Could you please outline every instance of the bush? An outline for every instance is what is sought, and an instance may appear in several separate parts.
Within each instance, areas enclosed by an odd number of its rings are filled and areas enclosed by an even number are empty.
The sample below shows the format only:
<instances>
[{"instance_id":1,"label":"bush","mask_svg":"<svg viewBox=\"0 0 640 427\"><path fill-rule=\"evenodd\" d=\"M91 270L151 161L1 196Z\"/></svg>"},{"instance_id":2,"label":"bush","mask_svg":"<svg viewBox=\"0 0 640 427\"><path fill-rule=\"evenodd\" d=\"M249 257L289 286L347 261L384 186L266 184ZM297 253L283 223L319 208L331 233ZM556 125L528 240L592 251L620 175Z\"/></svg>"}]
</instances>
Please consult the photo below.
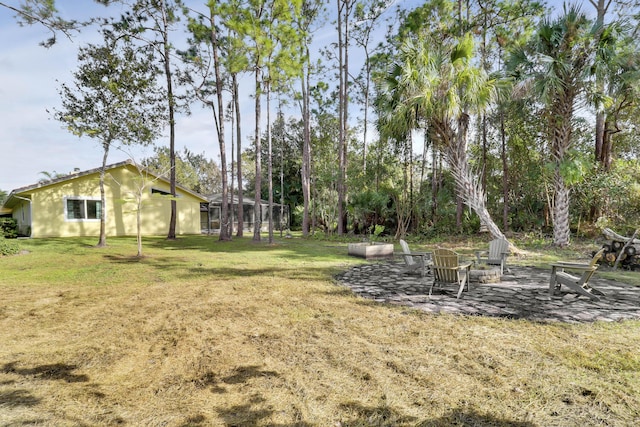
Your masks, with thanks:
<instances>
[{"instance_id":1,"label":"bush","mask_svg":"<svg viewBox=\"0 0 640 427\"><path fill-rule=\"evenodd\" d=\"M18 230L17 223L14 218L0 218L0 236L7 238L16 238L18 234Z\"/></svg>"},{"instance_id":2,"label":"bush","mask_svg":"<svg viewBox=\"0 0 640 427\"><path fill-rule=\"evenodd\" d=\"M0 256L11 255L17 254L19 251L19 247L16 241L13 241L5 239L1 234L0 236Z\"/></svg>"}]
</instances>

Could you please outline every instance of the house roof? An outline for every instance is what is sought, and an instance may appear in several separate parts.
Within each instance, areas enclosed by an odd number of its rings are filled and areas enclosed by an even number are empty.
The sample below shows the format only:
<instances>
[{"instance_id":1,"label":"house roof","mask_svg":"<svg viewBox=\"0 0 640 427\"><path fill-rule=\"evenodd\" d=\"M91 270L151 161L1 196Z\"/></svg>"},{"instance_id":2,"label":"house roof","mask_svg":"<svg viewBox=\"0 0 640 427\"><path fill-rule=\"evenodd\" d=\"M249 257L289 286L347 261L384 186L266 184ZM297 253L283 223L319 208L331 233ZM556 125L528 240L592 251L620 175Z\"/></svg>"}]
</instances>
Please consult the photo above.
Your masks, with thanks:
<instances>
[{"instance_id":1,"label":"house roof","mask_svg":"<svg viewBox=\"0 0 640 427\"><path fill-rule=\"evenodd\" d=\"M62 182L71 180L101 172L102 167L98 167L90 170L74 172L67 175L61 176L50 180L42 181L32 185L22 187L12 190L6 199L2 207L7 208L13 207L17 201L23 198L21 195L27 195L35 190L45 188ZM170 181L146 168L141 167L131 160L126 160L121 162L116 163L106 166L105 171L107 171L128 166L133 166L157 179L164 181L166 184ZM208 201L207 197L176 184L176 188L183 192L190 194L205 201Z\"/></svg>"},{"instance_id":2,"label":"house roof","mask_svg":"<svg viewBox=\"0 0 640 427\"><path fill-rule=\"evenodd\" d=\"M222 204L222 194L214 194L207 196L210 203L215 204ZM243 197L243 205L253 205L255 201L254 195L251 195ZM239 198L235 195L231 195L231 204L236 206L239 202ZM268 205L268 201L261 199L260 201L261 205ZM276 206L280 206L279 203L274 202L273 205Z\"/></svg>"}]
</instances>

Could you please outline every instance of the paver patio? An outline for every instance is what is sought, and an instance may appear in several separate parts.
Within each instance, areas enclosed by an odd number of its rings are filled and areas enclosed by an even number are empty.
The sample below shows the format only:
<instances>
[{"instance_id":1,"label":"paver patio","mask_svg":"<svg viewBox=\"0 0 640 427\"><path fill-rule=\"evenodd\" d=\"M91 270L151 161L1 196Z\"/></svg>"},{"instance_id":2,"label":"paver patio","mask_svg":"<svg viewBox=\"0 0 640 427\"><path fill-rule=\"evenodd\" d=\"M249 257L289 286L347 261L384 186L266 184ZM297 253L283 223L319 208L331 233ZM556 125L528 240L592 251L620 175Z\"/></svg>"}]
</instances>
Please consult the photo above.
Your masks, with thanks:
<instances>
[{"instance_id":1,"label":"paver patio","mask_svg":"<svg viewBox=\"0 0 640 427\"><path fill-rule=\"evenodd\" d=\"M549 298L549 287L550 269L510 265L510 273L505 273L499 283L471 283L470 290L463 293L460 299L455 298L456 290L452 287L439 289L435 288L430 298L428 294L433 277L427 276L423 279L418 275L407 274L403 272L403 264L391 261L366 264L354 267L336 277L339 284L349 288L357 295L380 302L403 305L434 313L445 313L526 319L545 322L571 322L616 321L630 319L640 319L640 288L622 283L600 278L597 273L591 280L590 284L604 292L605 296L599 301L594 301L589 298L572 293L563 287L559 295Z\"/></svg>"}]
</instances>

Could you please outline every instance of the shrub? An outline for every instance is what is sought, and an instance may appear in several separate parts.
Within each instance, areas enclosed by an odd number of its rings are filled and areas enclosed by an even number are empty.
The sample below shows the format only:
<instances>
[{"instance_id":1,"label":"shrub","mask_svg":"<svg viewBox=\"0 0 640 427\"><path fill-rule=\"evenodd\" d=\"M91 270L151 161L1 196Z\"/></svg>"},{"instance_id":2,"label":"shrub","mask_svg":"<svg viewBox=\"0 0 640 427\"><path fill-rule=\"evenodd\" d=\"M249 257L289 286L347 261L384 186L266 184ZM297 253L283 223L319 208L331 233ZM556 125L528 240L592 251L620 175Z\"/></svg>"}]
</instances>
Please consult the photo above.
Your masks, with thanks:
<instances>
[{"instance_id":1,"label":"shrub","mask_svg":"<svg viewBox=\"0 0 640 427\"><path fill-rule=\"evenodd\" d=\"M17 237L18 231L17 222L12 218L0 218L0 236L7 238L13 238Z\"/></svg>"},{"instance_id":2,"label":"shrub","mask_svg":"<svg viewBox=\"0 0 640 427\"><path fill-rule=\"evenodd\" d=\"M17 254L19 251L19 247L16 241L8 240L3 237L5 236L0 235L0 256L11 255Z\"/></svg>"}]
</instances>

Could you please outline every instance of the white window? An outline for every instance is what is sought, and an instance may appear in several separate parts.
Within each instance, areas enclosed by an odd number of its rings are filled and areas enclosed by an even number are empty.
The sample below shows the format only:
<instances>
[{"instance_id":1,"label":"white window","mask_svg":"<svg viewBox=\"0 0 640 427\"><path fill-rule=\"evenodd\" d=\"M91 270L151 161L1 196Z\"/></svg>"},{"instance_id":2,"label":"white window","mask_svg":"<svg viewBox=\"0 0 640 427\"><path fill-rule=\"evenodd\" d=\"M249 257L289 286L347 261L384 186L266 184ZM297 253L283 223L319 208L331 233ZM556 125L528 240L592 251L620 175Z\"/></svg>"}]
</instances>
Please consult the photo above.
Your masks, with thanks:
<instances>
[{"instance_id":1,"label":"white window","mask_svg":"<svg viewBox=\"0 0 640 427\"><path fill-rule=\"evenodd\" d=\"M70 221L99 221L102 217L103 213L102 204L99 199L76 197L66 197L64 201L65 220Z\"/></svg>"}]
</instances>

